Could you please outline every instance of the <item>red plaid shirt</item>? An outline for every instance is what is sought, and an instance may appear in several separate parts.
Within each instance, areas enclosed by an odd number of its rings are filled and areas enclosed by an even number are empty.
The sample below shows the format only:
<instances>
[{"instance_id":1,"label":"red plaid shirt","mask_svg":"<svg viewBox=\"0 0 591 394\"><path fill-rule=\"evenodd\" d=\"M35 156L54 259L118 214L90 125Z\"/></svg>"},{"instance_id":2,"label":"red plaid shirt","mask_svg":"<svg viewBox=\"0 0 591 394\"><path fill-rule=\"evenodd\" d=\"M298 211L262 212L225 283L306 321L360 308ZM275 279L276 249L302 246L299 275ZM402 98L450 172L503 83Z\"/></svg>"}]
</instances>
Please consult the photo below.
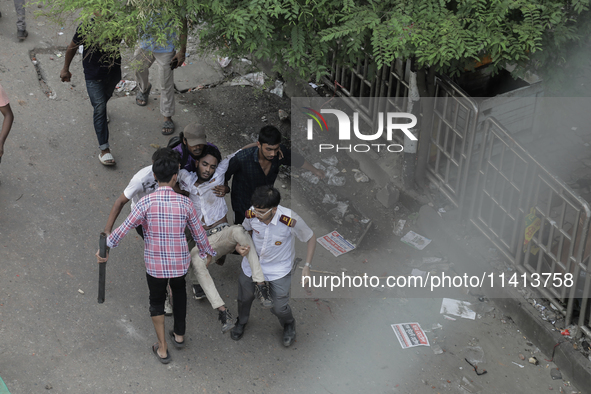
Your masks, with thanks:
<instances>
[{"instance_id":1,"label":"red plaid shirt","mask_svg":"<svg viewBox=\"0 0 591 394\"><path fill-rule=\"evenodd\" d=\"M213 256L217 253L212 249L190 199L173 191L172 187L164 186L159 188L154 192L142 198L135 206L123 224L110 234L107 240L108 247L116 247L129 230L140 225L143 227L145 246L144 256L147 273L151 276L158 278L172 278L181 276L187 273L191 258L184 232L184 228L188 225L198 248L200 257L205 259L207 254Z\"/></svg>"}]
</instances>

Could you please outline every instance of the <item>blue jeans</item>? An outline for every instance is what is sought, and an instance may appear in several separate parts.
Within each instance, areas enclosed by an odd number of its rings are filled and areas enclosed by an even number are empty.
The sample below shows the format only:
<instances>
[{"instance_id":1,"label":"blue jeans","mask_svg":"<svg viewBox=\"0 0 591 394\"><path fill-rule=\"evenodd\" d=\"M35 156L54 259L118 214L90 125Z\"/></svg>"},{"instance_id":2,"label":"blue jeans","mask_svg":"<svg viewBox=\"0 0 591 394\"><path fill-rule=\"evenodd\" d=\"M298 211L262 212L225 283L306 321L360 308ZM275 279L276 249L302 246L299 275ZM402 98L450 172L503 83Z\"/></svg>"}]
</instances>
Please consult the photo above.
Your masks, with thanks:
<instances>
[{"instance_id":1,"label":"blue jeans","mask_svg":"<svg viewBox=\"0 0 591 394\"><path fill-rule=\"evenodd\" d=\"M111 97L117 84L121 78L121 70L119 69L110 72L105 79L99 80L86 80L87 91L92 105L94 109L93 118L93 122L99 145L99 150L105 150L109 148L109 133L107 121L107 102Z\"/></svg>"}]
</instances>

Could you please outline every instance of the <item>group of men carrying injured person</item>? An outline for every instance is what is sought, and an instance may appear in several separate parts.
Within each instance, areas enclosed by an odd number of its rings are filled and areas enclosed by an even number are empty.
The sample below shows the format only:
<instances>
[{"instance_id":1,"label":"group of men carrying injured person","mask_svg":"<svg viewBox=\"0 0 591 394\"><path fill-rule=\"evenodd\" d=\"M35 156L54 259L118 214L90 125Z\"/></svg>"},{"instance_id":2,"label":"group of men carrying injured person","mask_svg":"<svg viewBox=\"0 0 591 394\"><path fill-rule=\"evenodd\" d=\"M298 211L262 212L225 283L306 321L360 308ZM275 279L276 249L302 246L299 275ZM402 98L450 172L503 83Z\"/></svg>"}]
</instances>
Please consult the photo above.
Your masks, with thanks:
<instances>
[{"instance_id":1,"label":"group of men carrying injured person","mask_svg":"<svg viewBox=\"0 0 591 394\"><path fill-rule=\"evenodd\" d=\"M324 177L324 173L312 166L300 156L281 145L281 133L274 126L267 126L260 130L258 143L248 145L223 159L217 147L207 141L203 126L191 123L180 136L180 144L174 148L160 148L152 155L152 165L140 170L114 204L104 230L108 234L107 247L116 247L130 229L134 227L145 243L144 256L150 303L150 312L158 340L151 348L159 362L169 363L171 359L165 334L164 315L172 313L175 327L167 333L174 348L181 349L185 346L185 324L187 300L185 279L188 274L195 299L207 297L213 308L217 309L223 333L230 331L231 339L238 340L243 336L252 303L256 299L278 317L283 329L283 345L290 346L296 338L295 321L289 303L292 269L295 258L295 237L307 244L306 262L301 275L309 277L316 239L313 232L296 213L280 205L281 195L273 186L281 164L296 165L311 171L317 176ZM218 262L233 251L243 257L239 274L238 307L238 320L234 320L216 288L208 268L212 262ZM131 200L131 213L120 227L112 231L113 226L123 206ZM236 224L230 225L227 216L228 209L224 197L230 191ZM101 258L97 252L97 261L103 264L109 257ZM227 184L231 178L233 188L232 192Z\"/></svg>"}]
</instances>

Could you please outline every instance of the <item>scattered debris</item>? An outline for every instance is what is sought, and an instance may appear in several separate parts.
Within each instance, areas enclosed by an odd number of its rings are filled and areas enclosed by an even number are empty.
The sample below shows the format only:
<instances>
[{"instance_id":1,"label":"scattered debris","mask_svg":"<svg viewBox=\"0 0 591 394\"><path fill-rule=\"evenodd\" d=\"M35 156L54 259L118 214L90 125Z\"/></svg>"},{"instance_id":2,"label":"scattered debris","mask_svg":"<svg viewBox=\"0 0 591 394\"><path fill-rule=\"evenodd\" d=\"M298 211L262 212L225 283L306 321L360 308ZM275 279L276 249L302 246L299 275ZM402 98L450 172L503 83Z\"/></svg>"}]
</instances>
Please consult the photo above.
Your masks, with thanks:
<instances>
[{"instance_id":1,"label":"scattered debris","mask_svg":"<svg viewBox=\"0 0 591 394\"><path fill-rule=\"evenodd\" d=\"M337 202L337 196L334 194L327 194L329 193L325 194L324 198L322 202L325 204L336 204Z\"/></svg>"},{"instance_id":2,"label":"scattered debris","mask_svg":"<svg viewBox=\"0 0 591 394\"><path fill-rule=\"evenodd\" d=\"M288 119L289 117L289 113L281 109L279 109L278 114L280 121L284 121Z\"/></svg>"},{"instance_id":3,"label":"scattered debris","mask_svg":"<svg viewBox=\"0 0 591 394\"><path fill-rule=\"evenodd\" d=\"M451 317L446 315L443 315L445 319L452 321L456 321L457 319Z\"/></svg>"},{"instance_id":4,"label":"scattered debris","mask_svg":"<svg viewBox=\"0 0 591 394\"><path fill-rule=\"evenodd\" d=\"M432 350L436 355L441 354L444 352L440 346L438 345L432 345Z\"/></svg>"},{"instance_id":5,"label":"scattered debris","mask_svg":"<svg viewBox=\"0 0 591 394\"><path fill-rule=\"evenodd\" d=\"M406 224L406 220L401 220L403 219L399 220L398 221L393 231L396 236L401 236L403 232L405 224Z\"/></svg>"},{"instance_id":6,"label":"scattered debris","mask_svg":"<svg viewBox=\"0 0 591 394\"><path fill-rule=\"evenodd\" d=\"M466 358L465 357L465 361L473 368L475 372L478 376L483 375L487 373L487 371L483 369L482 372L478 372L478 366L472 363Z\"/></svg>"},{"instance_id":7,"label":"scattered debris","mask_svg":"<svg viewBox=\"0 0 591 394\"><path fill-rule=\"evenodd\" d=\"M419 250L423 250L431 241L431 240L418 234L413 231L409 231L405 236L401 238L401 241Z\"/></svg>"},{"instance_id":8,"label":"scattered debris","mask_svg":"<svg viewBox=\"0 0 591 394\"><path fill-rule=\"evenodd\" d=\"M528 361L532 364L537 366L538 364L539 366L539 362L536 357L532 356L533 357L530 357Z\"/></svg>"},{"instance_id":9,"label":"scattered debris","mask_svg":"<svg viewBox=\"0 0 591 394\"><path fill-rule=\"evenodd\" d=\"M278 80L275 81L275 86L274 88L270 90L270 93L274 94L280 97L283 97L283 82Z\"/></svg>"},{"instance_id":10,"label":"scattered debris","mask_svg":"<svg viewBox=\"0 0 591 394\"><path fill-rule=\"evenodd\" d=\"M554 368L550 370L550 375L553 380L560 380L562 379L562 375L558 368Z\"/></svg>"},{"instance_id":11,"label":"scattered debris","mask_svg":"<svg viewBox=\"0 0 591 394\"><path fill-rule=\"evenodd\" d=\"M415 323L406 323L392 324L391 326L394 331L399 342L403 349L419 346L430 346L429 341L427 337L422 329L418 323L414 322Z\"/></svg>"},{"instance_id":12,"label":"scattered debris","mask_svg":"<svg viewBox=\"0 0 591 394\"><path fill-rule=\"evenodd\" d=\"M354 172L354 178L356 182L360 183L364 183L369 182L369 177L365 174L359 170L355 169L351 170Z\"/></svg>"},{"instance_id":13,"label":"scattered debris","mask_svg":"<svg viewBox=\"0 0 591 394\"><path fill-rule=\"evenodd\" d=\"M475 320L476 313L470 309L471 304L467 302L447 298L443 298L441 307L440 312L442 314L449 314L460 317Z\"/></svg>"},{"instance_id":14,"label":"scattered debris","mask_svg":"<svg viewBox=\"0 0 591 394\"><path fill-rule=\"evenodd\" d=\"M333 231L333 232L317 239L317 242L330 252L336 257L355 249L355 245L352 244L341 236L337 231Z\"/></svg>"},{"instance_id":15,"label":"scattered debris","mask_svg":"<svg viewBox=\"0 0 591 394\"><path fill-rule=\"evenodd\" d=\"M520 368L524 368L524 366L515 362L512 361L512 363L520 367Z\"/></svg>"},{"instance_id":16,"label":"scattered debris","mask_svg":"<svg viewBox=\"0 0 591 394\"><path fill-rule=\"evenodd\" d=\"M218 56L217 59L218 64L223 68L227 67L231 62L231 59L228 57L224 57Z\"/></svg>"},{"instance_id":17,"label":"scattered debris","mask_svg":"<svg viewBox=\"0 0 591 394\"><path fill-rule=\"evenodd\" d=\"M81 294L85 294L83 290L79 289L78 288L78 292Z\"/></svg>"},{"instance_id":18,"label":"scattered debris","mask_svg":"<svg viewBox=\"0 0 591 394\"><path fill-rule=\"evenodd\" d=\"M230 85L233 86L239 85L262 86L265 80L265 76L263 72L258 72L256 73L250 73L243 76L237 77L230 81Z\"/></svg>"},{"instance_id":19,"label":"scattered debris","mask_svg":"<svg viewBox=\"0 0 591 394\"><path fill-rule=\"evenodd\" d=\"M519 354L519 358L522 360L525 360L525 356L523 354Z\"/></svg>"},{"instance_id":20,"label":"scattered debris","mask_svg":"<svg viewBox=\"0 0 591 394\"><path fill-rule=\"evenodd\" d=\"M331 157L321 159L324 163L330 166L336 166L337 163L338 165L338 160L336 156L335 155L329 156Z\"/></svg>"},{"instance_id":21,"label":"scattered debris","mask_svg":"<svg viewBox=\"0 0 591 394\"><path fill-rule=\"evenodd\" d=\"M337 186L344 186L346 179L345 181L345 177L335 176L334 176L330 178L328 182L328 185Z\"/></svg>"},{"instance_id":22,"label":"scattered debris","mask_svg":"<svg viewBox=\"0 0 591 394\"><path fill-rule=\"evenodd\" d=\"M311 172L310 171L306 171L301 174L301 177L305 180L313 184L318 184L319 180L319 178Z\"/></svg>"},{"instance_id":23,"label":"scattered debris","mask_svg":"<svg viewBox=\"0 0 591 394\"><path fill-rule=\"evenodd\" d=\"M132 91L136 88L137 84L137 82L136 81L126 80L120 80L118 84L117 84L115 88L116 92L120 92L123 91L127 92Z\"/></svg>"}]
</instances>

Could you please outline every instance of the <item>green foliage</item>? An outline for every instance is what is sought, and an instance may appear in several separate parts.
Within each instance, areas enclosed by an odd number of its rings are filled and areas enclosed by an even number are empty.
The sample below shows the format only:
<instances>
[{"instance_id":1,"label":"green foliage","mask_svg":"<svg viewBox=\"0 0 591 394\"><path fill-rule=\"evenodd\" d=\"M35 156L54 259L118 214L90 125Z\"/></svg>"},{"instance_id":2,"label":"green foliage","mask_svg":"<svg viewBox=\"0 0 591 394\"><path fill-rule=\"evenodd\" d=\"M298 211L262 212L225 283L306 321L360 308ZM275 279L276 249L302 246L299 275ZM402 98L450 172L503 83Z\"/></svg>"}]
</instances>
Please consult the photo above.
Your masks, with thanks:
<instances>
[{"instance_id":1,"label":"green foliage","mask_svg":"<svg viewBox=\"0 0 591 394\"><path fill-rule=\"evenodd\" d=\"M377 67L390 63L396 58L414 58L417 67L434 67L439 71L452 75L474 68L478 61L489 57L492 69L497 70L508 64L517 64L517 73L533 70L544 75L557 72L551 66L564 64L590 34L589 0L258 0L125 0L43 0L51 7L46 14L56 20L69 13L78 12L80 20L87 22L97 10L100 14L101 26L93 35L98 42L122 36L129 43L136 41L144 28L162 43L168 34L180 30L182 16L186 15L191 25L198 28L201 50L215 50L226 56L237 57L248 55L273 61L276 71L283 72L289 68L296 70L303 77L319 77L327 72L329 53L336 53L340 61L354 63L360 57L371 54Z\"/></svg>"}]
</instances>

